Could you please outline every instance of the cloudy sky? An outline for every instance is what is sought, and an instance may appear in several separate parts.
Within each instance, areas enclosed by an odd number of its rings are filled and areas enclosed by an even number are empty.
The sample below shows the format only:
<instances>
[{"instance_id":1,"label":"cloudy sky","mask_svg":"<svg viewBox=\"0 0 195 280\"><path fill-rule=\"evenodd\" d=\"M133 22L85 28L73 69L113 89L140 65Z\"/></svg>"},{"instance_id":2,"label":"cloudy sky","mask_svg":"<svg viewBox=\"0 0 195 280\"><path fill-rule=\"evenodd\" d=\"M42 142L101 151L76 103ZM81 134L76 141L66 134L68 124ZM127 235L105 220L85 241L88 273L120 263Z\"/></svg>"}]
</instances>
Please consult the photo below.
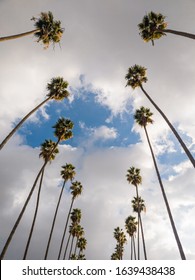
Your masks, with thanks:
<instances>
[{"instance_id":1,"label":"cloudy sky","mask_svg":"<svg viewBox=\"0 0 195 280\"><path fill-rule=\"evenodd\" d=\"M34 1L16 0L0 0L0 16L1 36L28 31L34 28L31 18L39 16L40 12L52 11L55 18L60 20L65 30L60 46L46 50L32 36L0 43L0 140L3 140L15 123L30 110L46 97L46 86L52 77L61 76L69 82L70 100L59 103L50 102L28 120L0 153L0 248L2 249L38 172L43 162L39 157L40 145L46 139L54 139L52 127L60 116L71 119L74 123L73 138L59 146L60 152L53 163L49 165L46 170L37 221L28 256L29 259L43 259L52 219L62 182L60 175L61 166L71 162L76 168L76 179L83 184L83 194L75 201L75 207L82 210L82 223L88 243L86 253L86 259L109 259L116 245L113 235L114 228L118 226L124 229L124 222L128 215L136 215L132 212L131 201L135 195L135 188L126 181L127 169L132 166L140 168L143 181L139 188L141 197L145 200L147 211L143 215L143 219L148 259L181 259L172 231L144 133L134 122L133 117L135 110L141 106L148 106L153 113L154 124L147 128L157 159L163 182L175 222L187 259L195 259L195 225L194 220L195 212L194 169L162 118L145 97L139 89L133 90L126 86L125 76L129 67L139 64L147 68L148 81L145 88L175 126L192 153L195 157L195 81L195 41L174 35L169 35L156 42L154 47L149 43L144 43L139 36L137 25L145 14L150 11L159 12L165 15L170 28L195 33L194 22L195 4L194 0L166 0L162 1L150 0L57 0ZM6 259L22 259L32 219L35 203L35 193L7 252ZM57 259L62 233L71 198L67 188L61 205L49 253L49 259ZM130 259L129 242L125 248L125 259Z\"/></svg>"}]
</instances>

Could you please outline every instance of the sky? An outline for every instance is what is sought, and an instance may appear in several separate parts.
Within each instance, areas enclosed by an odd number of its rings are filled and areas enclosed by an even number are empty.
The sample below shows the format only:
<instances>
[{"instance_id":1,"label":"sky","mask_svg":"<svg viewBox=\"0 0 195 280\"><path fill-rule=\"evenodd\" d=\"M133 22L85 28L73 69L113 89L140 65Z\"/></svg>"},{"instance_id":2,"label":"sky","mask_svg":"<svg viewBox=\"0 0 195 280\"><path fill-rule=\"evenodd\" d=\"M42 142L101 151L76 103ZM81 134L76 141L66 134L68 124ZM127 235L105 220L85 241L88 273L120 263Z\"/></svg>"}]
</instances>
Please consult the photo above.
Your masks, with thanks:
<instances>
[{"instance_id":1,"label":"sky","mask_svg":"<svg viewBox=\"0 0 195 280\"><path fill-rule=\"evenodd\" d=\"M148 107L153 113L154 124L148 126L148 131L181 242L187 259L195 260L195 227L194 218L195 214L194 169L172 133L162 118L142 93L140 89L133 90L126 86L125 76L129 67L138 64L147 68L148 82L144 85L145 89L164 112L175 127L191 152L195 157L195 113L194 109L195 99L195 65L194 40L168 34L156 42L154 46L141 40L137 26L148 11L159 12L166 16L169 28L194 33L194 20L195 2L191 0L182 1L130 0L71 0L47 1L0 0L0 16L1 36L25 32L34 28L31 18L39 16L40 12L52 11L55 19L60 20L65 29L60 45L44 50L42 45L32 36L0 43L0 142L5 137L17 121L44 99L47 93L46 86L53 77L62 76L69 84L70 99L62 102L50 101L27 121L0 152L0 249L2 249L39 170L43 163L39 157L40 145L47 139L55 140L52 127L60 117L70 118L74 123L73 138L59 145L59 153L54 161L47 166L44 178L39 210L33 237L29 248L28 259L43 259L53 216L62 183L60 173L62 164L71 163L76 167L76 179L83 184L83 193L75 202L74 208L80 208L82 212L81 224L84 228L87 241L86 258L90 260L108 260L115 249L116 242L113 237L114 228L118 226L124 229L125 219L130 215L135 215L132 210L131 201L135 195L135 188L126 181L127 170L133 166L140 168L142 183L139 187L140 196L145 200L146 212L142 215L148 259L155 260L166 259L180 260L180 257L167 214L144 131L134 121L134 111L142 106ZM6 254L6 259L22 259L29 232L34 210L36 195L34 194L31 201ZM71 202L68 184L63 196L49 253L48 258L56 260L66 216ZM130 259L129 238L125 246L124 259Z\"/></svg>"}]
</instances>

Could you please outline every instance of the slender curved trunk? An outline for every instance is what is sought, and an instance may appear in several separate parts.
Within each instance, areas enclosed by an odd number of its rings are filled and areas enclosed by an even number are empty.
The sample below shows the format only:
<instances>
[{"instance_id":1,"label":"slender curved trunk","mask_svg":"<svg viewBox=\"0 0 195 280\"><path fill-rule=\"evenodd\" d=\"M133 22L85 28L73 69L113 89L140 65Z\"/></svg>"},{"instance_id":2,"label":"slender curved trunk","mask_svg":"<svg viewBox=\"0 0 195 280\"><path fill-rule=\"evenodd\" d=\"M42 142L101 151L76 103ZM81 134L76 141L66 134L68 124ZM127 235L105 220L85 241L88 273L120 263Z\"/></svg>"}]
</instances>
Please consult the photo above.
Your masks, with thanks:
<instances>
[{"instance_id":1,"label":"slender curved trunk","mask_svg":"<svg viewBox=\"0 0 195 280\"><path fill-rule=\"evenodd\" d=\"M39 30L40 29L37 29L30 31L14 35L12 35L4 37L0 37L0 42L10 40L19 38L27 36L33 34L37 33Z\"/></svg>"},{"instance_id":2,"label":"slender curved trunk","mask_svg":"<svg viewBox=\"0 0 195 280\"><path fill-rule=\"evenodd\" d=\"M144 128L147 139L150 149L154 164L158 179L161 189L163 197L166 207L170 221L174 235L179 251L180 255L182 260L186 260L186 258L183 250L182 245L179 238L175 225L170 208L166 195L162 182L158 168L156 161L151 144L149 138L146 127L145 125Z\"/></svg>"},{"instance_id":3,"label":"slender curved trunk","mask_svg":"<svg viewBox=\"0 0 195 280\"><path fill-rule=\"evenodd\" d=\"M2 251L0 257L1 261L3 259L11 241L18 226L23 216L27 206L33 193L36 186L37 182L43 171L45 167L48 162L48 160L45 160L45 162L41 168L38 174L30 191L28 196L20 213L10 233ZM54 147L48 157L49 160L50 156L56 148L60 141L60 139L59 138Z\"/></svg>"},{"instance_id":4,"label":"slender curved trunk","mask_svg":"<svg viewBox=\"0 0 195 280\"><path fill-rule=\"evenodd\" d=\"M37 106L26 115L13 129L6 137L2 142L0 145L0 151L4 146L10 139L13 135L20 127L32 114L48 101L49 101L51 97L49 97L46 99Z\"/></svg>"},{"instance_id":5,"label":"slender curved trunk","mask_svg":"<svg viewBox=\"0 0 195 280\"><path fill-rule=\"evenodd\" d=\"M146 248L144 234L142 221L141 214L140 212L140 218L139 216L140 220L140 225L142 237L143 247L144 253L144 257L146 261L147 259L147 257Z\"/></svg>"},{"instance_id":6,"label":"slender curved trunk","mask_svg":"<svg viewBox=\"0 0 195 280\"><path fill-rule=\"evenodd\" d=\"M138 219L137 234L137 239L138 237L137 244L137 248L138 260L140 260L140 212L139 207L140 209L139 204L139 198L138 191L138 187L139 186L135 185L136 189L136 193L138 204Z\"/></svg>"},{"instance_id":7,"label":"slender curved trunk","mask_svg":"<svg viewBox=\"0 0 195 280\"><path fill-rule=\"evenodd\" d=\"M63 258L63 260L65 260L68 247L70 241L71 235L71 233L70 233L68 238L65 250Z\"/></svg>"},{"instance_id":8,"label":"slender curved trunk","mask_svg":"<svg viewBox=\"0 0 195 280\"><path fill-rule=\"evenodd\" d=\"M74 199L72 199L72 200L69 211L66 222L63 235L61 240L60 251L59 249L58 259L59 261L61 253L63 245L66 232L67 228L70 215L74 201Z\"/></svg>"},{"instance_id":9,"label":"slender curved trunk","mask_svg":"<svg viewBox=\"0 0 195 280\"><path fill-rule=\"evenodd\" d=\"M33 220L30 231L26 246L23 258L23 260L25 260L27 256L28 251L32 236L34 229L35 224L38 211L39 206L40 196L42 185L44 173L45 169L43 169L41 176L39 187L38 191L36 204Z\"/></svg>"},{"instance_id":10,"label":"slender curved trunk","mask_svg":"<svg viewBox=\"0 0 195 280\"><path fill-rule=\"evenodd\" d=\"M162 30L156 30L158 31L166 33L170 33L172 34L181 36L186 37L191 39L195 39L195 34L193 34L181 31L178 31L170 29L164 29Z\"/></svg>"},{"instance_id":11,"label":"slender curved trunk","mask_svg":"<svg viewBox=\"0 0 195 280\"><path fill-rule=\"evenodd\" d=\"M48 241L46 250L44 259L46 260L47 259L48 251L49 253L49 248L53 232L55 224L58 211L61 200L65 185L66 181L64 179L64 181L59 197L56 208L53 220L51 229Z\"/></svg>"},{"instance_id":12,"label":"slender curved trunk","mask_svg":"<svg viewBox=\"0 0 195 280\"><path fill-rule=\"evenodd\" d=\"M172 131L182 147L192 164L195 169L195 160L185 144L179 135L176 130L170 122L166 116L156 104L147 93L144 89L142 85L140 83L140 87L143 92L153 105L156 109L161 115L164 119Z\"/></svg>"}]
</instances>

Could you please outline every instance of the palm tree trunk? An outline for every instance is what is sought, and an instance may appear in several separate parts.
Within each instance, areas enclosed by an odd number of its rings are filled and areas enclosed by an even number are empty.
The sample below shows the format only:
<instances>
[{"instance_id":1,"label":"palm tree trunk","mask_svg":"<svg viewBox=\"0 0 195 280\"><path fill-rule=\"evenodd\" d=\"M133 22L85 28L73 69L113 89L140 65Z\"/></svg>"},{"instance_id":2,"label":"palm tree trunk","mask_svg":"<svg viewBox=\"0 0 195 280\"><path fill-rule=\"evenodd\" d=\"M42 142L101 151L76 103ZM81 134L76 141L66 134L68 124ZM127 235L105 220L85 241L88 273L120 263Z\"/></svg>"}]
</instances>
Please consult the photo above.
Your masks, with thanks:
<instances>
[{"instance_id":1,"label":"palm tree trunk","mask_svg":"<svg viewBox=\"0 0 195 280\"><path fill-rule=\"evenodd\" d=\"M133 257L133 240L131 235L130 237L130 258L132 261Z\"/></svg>"},{"instance_id":2,"label":"palm tree trunk","mask_svg":"<svg viewBox=\"0 0 195 280\"><path fill-rule=\"evenodd\" d=\"M69 211L66 222L63 235L62 238L59 252L58 257L58 259L59 261L60 257L63 245L66 232L67 228L70 215L74 201L74 199L72 199L72 200Z\"/></svg>"},{"instance_id":3,"label":"palm tree trunk","mask_svg":"<svg viewBox=\"0 0 195 280\"><path fill-rule=\"evenodd\" d=\"M162 29L164 30L159 30L160 32L169 33L185 37L192 39L195 39L195 34L188 33L186 32L178 31L170 29Z\"/></svg>"},{"instance_id":4,"label":"palm tree trunk","mask_svg":"<svg viewBox=\"0 0 195 280\"><path fill-rule=\"evenodd\" d=\"M170 208L166 195L162 182L158 168L153 151L149 138L146 127L144 125L144 129L146 134L147 140L149 145L153 160L154 164L158 179L161 189L163 197L166 207L170 221L174 235L180 254L182 260L186 260L186 258L183 250L182 245L179 238L175 225Z\"/></svg>"},{"instance_id":5,"label":"palm tree trunk","mask_svg":"<svg viewBox=\"0 0 195 280\"><path fill-rule=\"evenodd\" d=\"M145 260L147 260L147 256L146 249L145 241L144 234L142 221L141 214L140 215L139 219L140 217L140 225L142 237L143 247Z\"/></svg>"},{"instance_id":6,"label":"palm tree trunk","mask_svg":"<svg viewBox=\"0 0 195 280\"><path fill-rule=\"evenodd\" d=\"M71 255L73 247L73 244L75 236L73 234L72 238L70 250L69 254L69 258L68 259L70 260Z\"/></svg>"},{"instance_id":7,"label":"palm tree trunk","mask_svg":"<svg viewBox=\"0 0 195 280\"><path fill-rule=\"evenodd\" d=\"M74 254L76 255L77 248L78 242L78 237L77 237L75 245Z\"/></svg>"},{"instance_id":8,"label":"palm tree trunk","mask_svg":"<svg viewBox=\"0 0 195 280\"><path fill-rule=\"evenodd\" d=\"M63 260L65 260L68 247L70 241L71 235L71 233L70 233L68 238L65 250L63 258Z\"/></svg>"},{"instance_id":9,"label":"palm tree trunk","mask_svg":"<svg viewBox=\"0 0 195 280\"><path fill-rule=\"evenodd\" d=\"M19 38L33 34L37 33L39 30L40 29L36 29L31 31L30 31L19 34L7 36L5 37L0 37L0 42L10 40Z\"/></svg>"},{"instance_id":10,"label":"palm tree trunk","mask_svg":"<svg viewBox=\"0 0 195 280\"><path fill-rule=\"evenodd\" d=\"M140 260L140 212L139 207L140 209L139 204L139 199L138 190L138 186L136 185L135 184L136 188L136 193L138 204L138 220L137 235L137 239L138 237L137 244L137 248L138 260Z\"/></svg>"},{"instance_id":11,"label":"palm tree trunk","mask_svg":"<svg viewBox=\"0 0 195 280\"><path fill-rule=\"evenodd\" d=\"M4 146L9 140L13 135L20 127L31 115L43 105L49 100L50 100L51 97L49 97L46 99L37 106L26 115L14 128L6 137L2 142L0 145L0 151Z\"/></svg>"},{"instance_id":12,"label":"palm tree trunk","mask_svg":"<svg viewBox=\"0 0 195 280\"><path fill-rule=\"evenodd\" d=\"M190 152L183 141L179 135L176 130L170 122L166 116L156 104L147 93L144 89L142 85L140 83L140 87L143 92L153 105L156 109L161 115L164 119L170 128L181 145L186 154L194 167L195 169L195 160Z\"/></svg>"},{"instance_id":13,"label":"palm tree trunk","mask_svg":"<svg viewBox=\"0 0 195 280\"><path fill-rule=\"evenodd\" d=\"M51 239L53 232L54 228L57 215L61 199L64 189L66 180L65 182L65 179L59 196L59 197L55 212L53 220L51 229L48 242L47 245L47 246L44 259L46 260L47 258L48 253L51 240Z\"/></svg>"},{"instance_id":14,"label":"palm tree trunk","mask_svg":"<svg viewBox=\"0 0 195 280\"><path fill-rule=\"evenodd\" d=\"M0 260L2 260L3 259L11 241L18 226L22 218L28 204L36 186L37 182L49 160L50 156L56 148L60 141L60 138L56 143L56 144L49 155L48 156L48 160L45 160L45 162L41 168L38 174L30 191L28 196L20 213L10 233L2 251L0 256Z\"/></svg>"},{"instance_id":15,"label":"palm tree trunk","mask_svg":"<svg viewBox=\"0 0 195 280\"><path fill-rule=\"evenodd\" d=\"M36 204L33 220L31 227L30 232L26 246L23 258L23 260L25 260L27 255L28 251L32 236L34 228L37 215L38 211L39 204L40 198L41 189L43 180L44 172L45 169L43 169L41 176L39 187L38 191Z\"/></svg>"},{"instance_id":16,"label":"palm tree trunk","mask_svg":"<svg viewBox=\"0 0 195 280\"><path fill-rule=\"evenodd\" d=\"M132 236L133 240L133 245L134 257L135 261L137 259L136 252L135 239L134 235Z\"/></svg>"}]
</instances>

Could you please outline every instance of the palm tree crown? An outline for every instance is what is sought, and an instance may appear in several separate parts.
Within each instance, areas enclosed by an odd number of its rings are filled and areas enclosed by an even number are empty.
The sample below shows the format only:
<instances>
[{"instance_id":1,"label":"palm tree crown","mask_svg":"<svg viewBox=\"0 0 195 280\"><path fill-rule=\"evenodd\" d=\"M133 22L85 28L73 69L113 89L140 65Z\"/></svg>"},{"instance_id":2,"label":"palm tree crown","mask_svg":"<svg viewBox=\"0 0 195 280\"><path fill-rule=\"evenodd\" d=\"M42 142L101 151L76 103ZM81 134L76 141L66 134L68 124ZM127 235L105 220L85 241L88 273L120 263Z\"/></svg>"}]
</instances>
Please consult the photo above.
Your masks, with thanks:
<instances>
[{"instance_id":1,"label":"palm tree crown","mask_svg":"<svg viewBox=\"0 0 195 280\"><path fill-rule=\"evenodd\" d=\"M137 229L137 226L138 222L136 221L136 217L130 216L128 216L125 221L125 226L126 230L130 237L131 235L131 237L136 233Z\"/></svg>"},{"instance_id":2,"label":"palm tree crown","mask_svg":"<svg viewBox=\"0 0 195 280\"><path fill-rule=\"evenodd\" d=\"M76 174L75 169L75 168L72 164L68 164L68 162L66 165L62 166L61 175L65 182L69 180L72 181L74 178Z\"/></svg>"},{"instance_id":3,"label":"palm tree crown","mask_svg":"<svg viewBox=\"0 0 195 280\"><path fill-rule=\"evenodd\" d=\"M146 108L142 106L142 107L139 108L141 109L137 109L134 116L135 121L142 127L144 127L149 123L153 124L153 121L151 117L153 114L150 110L149 108Z\"/></svg>"},{"instance_id":4,"label":"palm tree crown","mask_svg":"<svg viewBox=\"0 0 195 280\"><path fill-rule=\"evenodd\" d=\"M152 41L153 46L154 44L154 40L157 39L161 38L162 36L167 35L162 31L167 27L167 23L163 20L165 20L165 16L164 16L160 13L155 13L151 11L151 12L144 16L142 21L138 26L140 33L139 33L143 40L146 42Z\"/></svg>"},{"instance_id":5,"label":"palm tree crown","mask_svg":"<svg viewBox=\"0 0 195 280\"><path fill-rule=\"evenodd\" d=\"M68 119L64 119L62 116L61 118L59 118L57 122L53 127L54 128L55 128L54 134L58 139L58 140L62 141L67 140L73 136L72 131L71 131L74 125L72 121Z\"/></svg>"},{"instance_id":6,"label":"palm tree crown","mask_svg":"<svg viewBox=\"0 0 195 280\"><path fill-rule=\"evenodd\" d=\"M72 183L72 184L70 188L72 196L73 200L74 199L82 193L82 188L83 188L81 183L77 181L73 182Z\"/></svg>"},{"instance_id":7,"label":"palm tree crown","mask_svg":"<svg viewBox=\"0 0 195 280\"><path fill-rule=\"evenodd\" d=\"M127 176L126 174L127 180L128 182L135 186L136 186L142 183L142 178L140 174L140 169L133 167L129 168L127 171Z\"/></svg>"},{"instance_id":8,"label":"palm tree crown","mask_svg":"<svg viewBox=\"0 0 195 280\"><path fill-rule=\"evenodd\" d=\"M61 28L61 22L59 21L54 21L53 15L51 11L47 12L49 13L43 12L40 14L40 18L37 18L33 17L32 20L35 21L34 25L38 31L34 35L38 38L37 41L38 42L42 41L43 45L44 43L45 48L48 48L50 44L51 43L55 44L60 42L64 30L65 29Z\"/></svg>"},{"instance_id":9,"label":"palm tree crown","mask_svg":"<svg viewBox=\"0 0 195 280\"><path fill-rule=\"evenodd\" d=\"M127 86L131 86L134 90L136 87L140 87L141 84L147 82L146 71L147 69L139 65L135 64L135 65L129 68L128 71L127 76L126 74L125 78L127 81L126 87Z\"/></svg>"},{"instance_id":10,"label":"palm tree crown","mask_svg":"<svg viewBox=\"0 0 195 280\"><path fill-rule=\"evenodd\" d=\"M47 84L47 90L50 92L46 95L51 99L55 99L56 101L60 101L64 99L64 98L68 98L70 94L67 90L68 84L68 82L66 81L64 81L63 77L54 77L56 78L52 78L50 83Z\"/></svg>"},{"instance_id":11,"label":"palm tree crown","mask_svg":"<svg viewBox=\"0 0 195 280\"><path fill-rule=\"evenodd\" d=\"M59 151L57 147L55 147L56 145L56 143L51 140L45 140L45 142L41 144L41 151L39 155L39 157L41 157L46 161L50 161L54 160L57 153L59 153Z\"/></svg>"}]
</instances>

